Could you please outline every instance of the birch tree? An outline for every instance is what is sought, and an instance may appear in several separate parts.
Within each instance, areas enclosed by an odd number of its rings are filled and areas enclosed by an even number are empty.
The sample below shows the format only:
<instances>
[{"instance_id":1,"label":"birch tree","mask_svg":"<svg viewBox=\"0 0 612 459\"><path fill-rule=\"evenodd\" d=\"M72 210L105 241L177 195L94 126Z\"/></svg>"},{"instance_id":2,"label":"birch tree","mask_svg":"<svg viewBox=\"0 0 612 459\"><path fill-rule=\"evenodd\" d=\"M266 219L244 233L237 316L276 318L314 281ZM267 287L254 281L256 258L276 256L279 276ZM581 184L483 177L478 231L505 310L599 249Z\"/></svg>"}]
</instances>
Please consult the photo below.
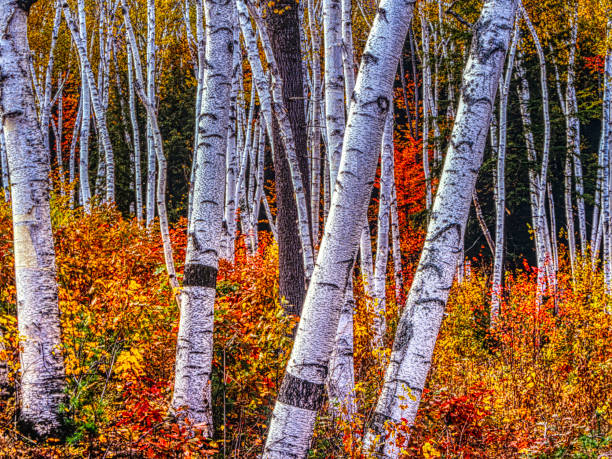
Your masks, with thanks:
<instances>
[{"instance_id":1,"label":"birch tree","mask_svg":"<svg viewBox=\"0 0 612 459\"><path fill-rule=\"evenodd\" d=\"M377 245L375 267L373 279L373 298L375 303L374 334L373 342L376 347L382 347L386 329L386 320L385 316L386 304L386 279L389 249L389 223L394 176L393 159L394 150L393 143L393 114L391 109L386 121L381 150L381 168L380 185L379 206L377 228Z\"/></svg>"},{"instance_id":2,"label":"birch tree","mask_svg":"<svg viewBox=\"0 0 612 459\"><path fill-rule=\"evenodd\" d=\"M350 271L355 257L360 233L363 227L377 164L379 150L385 119L392 105L389 98L400 53L412 15L414 2L395 0L383 0L380 5L366 44L353 96L346 129L338 177L315 268L308 291L292 352L274 410L264 451L265 458L306 457L313 431L316 415L324 399L324 385Z\"/></svg>"},{"instance_id":3,"label":"birch tree","mask_svg":"<svg viewBox=\"0 0 612 459\"><path fill-rule=\"evenodd\" d=\"M460 253L473 190L482 159L489 124L509 42L517 5L517 0L486 0L480 17L475 25L469 56L464 72L460 99L442 174L433 207L422 254L404 310L397 329L389 366L386 372L383 390L376 407L372 423L366 435L364 449L383 457L398 457L399 452L395 444L395 435L385 436L386 428L392 429L405 418L409 426L413 424L431 363L431 358Z\"/></svg>"},{"instance_id":4,"label":"birch tree","mask_svg":"<svg viewBox=\"0 0 612 459\"><path fill-rule=\"evenodd\" d=\"M147 184L146 195L147 199L146 208L146 223L147 227L151 225L155 216L155 200L156 194L155 190L156 166L156 151L155 138L151 118L156 115L155 99L156 95L155 90L155 72L156 46L155 42L156 24L155 0L147 0L147 30L146 53L146 95L152 110L147 110L146 136L147 150Z\"/></svg>"},{"instance_id":5,"label":"birch tree","mask_svg":"<svg viewBox=\"0 0 612 459\"><path fill-rule=\"evenodd\" d=\"M37 117L30 68L30 51L27 39L27 23L29 10L34 2L1 0L0 8L0 119L5 138L8 169L10 177L14 240L15 274L17 297L17 317L20 340L20 421L25 429L40 437L59 435L63 425L59 406L64 402L65 373L62 350L54 249L50 213L49 151L45 149L40 125Z\"/></svg>"},{"instance_id":6,"label":"birch tree","mask_svg":"<svg viewBox=\"0 0 612 459\"><path fill-rule=\"evenodd\" d=\"M495 206L496 204L496 228L494 250L494 260L491 290L491 309L490 311L491 323L494 324L499 314L501 300L503 269L504 245L504 222L506 205L505 204L505 159L507 140L507 109L511 78L514 67L514 60L519 34L518 21L515 21L514 34L509 54L507 67L505 77L500 83L499 122L499 130L497 158L496 193Z\"/></svg>"},{"instance_id":7,"label":"birch tree","mask_svg":"<svg viewBox=\"0 0 612 459\"><path fill-rule=\"evenodd\" d=\"M202 428L206 435L212 435L212 414L210 381L213 351L214 302L218 262L219 241L224 208L224 181L233 55L233 31L234 23L232 2L219 3L209 0L204 0L204 9L206 24L206 68L204 74L204 88L198 133L194 190L192 217L189 223L188 236L177 346L174 390L171 405L171 411L181 418L187 417L197 428Z\"/></svg>"},{"instance_id":8,"label":"birch tree","mask_svg":"<svg viewBox=\"0 0 612 459\"><path fill-rule=\"evenodd\" d=\"M2 178L2 185L4 194L4 198L6 202L10 202L10 192L9 175L7 159L7 154L4 133L0 122L0 166Z\"/></svg>"}]
</instances>

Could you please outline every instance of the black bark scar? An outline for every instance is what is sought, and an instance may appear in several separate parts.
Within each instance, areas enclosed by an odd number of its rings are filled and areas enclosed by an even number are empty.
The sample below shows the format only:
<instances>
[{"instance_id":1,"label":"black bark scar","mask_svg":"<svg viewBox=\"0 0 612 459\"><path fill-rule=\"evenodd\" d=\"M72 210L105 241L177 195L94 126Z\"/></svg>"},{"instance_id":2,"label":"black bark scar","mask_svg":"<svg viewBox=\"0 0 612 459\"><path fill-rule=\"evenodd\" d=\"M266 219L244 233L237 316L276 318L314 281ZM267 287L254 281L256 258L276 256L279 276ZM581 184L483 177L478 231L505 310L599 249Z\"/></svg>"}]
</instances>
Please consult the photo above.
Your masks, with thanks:
<instances>
[{"instance_id":1,"label":"black bark scar","mask_svg":"<svg viewBox=\"0 0 612 459\"><path fill-rule=\"evenodd\" d=\"M189 263L185 265L184 272L184 279L183 286L192 286L214 288L216 287L217 269L211 266L193 263Z\"/></svg>"},{"instance_id":2,"label":"black bark scar","mask_svg":"<svg viewBox=\"0 0 612 459\"><path fill-rule=\"evenodd\" d=\"M318 411L323 404L325 397L325 385L311 382L294 376L287 372L284 378L279 392L278 401L291 406L312 411Z\"/></svg>"}]
</instances>

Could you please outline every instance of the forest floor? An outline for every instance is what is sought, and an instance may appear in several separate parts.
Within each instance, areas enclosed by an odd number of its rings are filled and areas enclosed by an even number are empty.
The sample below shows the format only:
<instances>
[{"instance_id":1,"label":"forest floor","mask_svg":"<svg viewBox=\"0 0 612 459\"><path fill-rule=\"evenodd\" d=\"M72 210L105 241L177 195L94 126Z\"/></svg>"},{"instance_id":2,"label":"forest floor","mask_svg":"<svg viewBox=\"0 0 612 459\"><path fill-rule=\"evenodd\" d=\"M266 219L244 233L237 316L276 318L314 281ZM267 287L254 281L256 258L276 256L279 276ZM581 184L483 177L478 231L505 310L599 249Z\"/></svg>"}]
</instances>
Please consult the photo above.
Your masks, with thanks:
<instances>
[{"instance_id":1,"label":"forest floor","mask_svg":"<svg viewBox=\"0 0 612 459\"><path fill-rule=\"evenodd\" d=\"M64 198L55 199L52 206L66 370L66 438L39 443L19 433L16 426L18 354L10 208L0 203L0 319L14 390L0 401L0 455L8 457L256 457L261 451L269 418L291 346L290 333L298 319L285 316L278 297L276 248L266 233L261 233L258 253L249 256L242 244L237 250L236 264L221 263L217 288L212 386L216 432L214 440L190 434L166 417L172 388L178 309L166 277L159 235L107 208L95 207L89 217L68 209ZM407 457L564 457L591 458L612 457L612 315L607 313L602 274L580 263L571 281L567 267L560 272L557 292L537 306L535 270L528 266L506 275L502 316L494 331L489 326L487 273L475 269L453 288L416 426L412 429L409 443L403 446ZM361 436L375 406L401 306L394 299L392 279L388 286L386 351L378 352L371 347L373 302L363 294L363 286L356 282L355 349L356 397L360 411L350 424L334 420L325 406L316 427L311 457L359 457ZM184 221L171 232L180 272L185 248ZM404 425L395 426L401 442L409 428Z\"/></svg>"}]
</instances>

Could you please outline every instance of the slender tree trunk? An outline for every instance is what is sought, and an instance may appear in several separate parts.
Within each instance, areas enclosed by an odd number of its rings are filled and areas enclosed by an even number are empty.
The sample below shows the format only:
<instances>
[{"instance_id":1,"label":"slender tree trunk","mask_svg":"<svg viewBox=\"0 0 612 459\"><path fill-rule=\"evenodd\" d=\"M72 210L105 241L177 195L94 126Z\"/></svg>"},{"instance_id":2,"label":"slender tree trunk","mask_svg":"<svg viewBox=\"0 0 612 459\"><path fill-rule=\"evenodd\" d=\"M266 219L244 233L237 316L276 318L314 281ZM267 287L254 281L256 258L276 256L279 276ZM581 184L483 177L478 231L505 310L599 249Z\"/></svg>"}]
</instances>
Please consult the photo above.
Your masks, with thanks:
<instances>
[{"instance_id":1,"label":"slender tree trunk","mask_svg":"<svg viewBox=\"0 0 612 459\"><path fill-rule=\"evenodd\" d=\"M495 247L492 279L491 292L491 308L490 313L491 325L494 325L500 312L501 296L502 292L504 247L505 199L505 160L507 140L507 106L512 73L514 66L514 59L520 32L518 25L519 21L515 20L515 23L512 42L508 58L508 62L504 80L500 82L500 96L499 109L500 113L499 126L499 142L497 160L496 197L496 220Z\"/></svg>"},{"instance_id":2,"label":"slender tree trunk","mask_svg":"<svg viewBox=\"0 0 612 459\"><path fill-rule=\"evenodd\" d=\"M366 44L349 114L337 184L334 194L315 268L307 296L292 352L275 407L263 456L267 458L306 457L312 435L317 412L324 398L324 386L346 288L366 214L378 159L372 152L379 151L385 119L392 105L389 99L400 54L412 15L414 2L383 0L379 6L377 15Z\"/></svg>"},{"instance_id":3,"label":"slender tree trunk","mask_svg":"<svg viewBox=\"0 0 612 459\"><path fill-rule=\"evenodd\" d=\"M398 305L403 297L404 287L403 270L399 224L399 219L397 205L397 201L395 179L395 174L393 174L391 210L391 221L392 243L394 270L395 292L395 298Z\"/></svg>"},{"instance_id":4,"label":"slender tree trunk","mask_svg":"<svg viewBox=\"0 0 612 459\"><path fill-rule=\"evenodd\" d=\"M311 43L312 95L311 99L312 111L312 126L310 132L312 133L311 144L311 152L312 156L311 163L311 213L313 241L318 242L319 238L320 208L320 200L321 154L321 117L320 102L321 92L320 43L314 4L314 0L308 0L308 21ZM327 45L325 45L326 55L327 57Z\"/></svg>"},{"instance_id":5,"label":"slender tree trunk","mask_svg":"<svg viewBox=\"0 0 612 459\"><path fill-rule=\"evenodd\" d=\"M330 182L332 186L332 194L335 187L342 150L345 125L344 102L344 85L342 52L341 17L342 13L341 6L341 0L323 0L324 45L325 51L325 118L328 142L327 147L327 153L329 157L330 175Z\"/></svg>"},{"instance_id":6,"label":"slender tree trunk","mask_svg":"<svg viewBox=\"0 0 612 459\"><path fill-rule=\"evenodd\" d=\"M134 178L136 209L136 217L140 222L143 217L142 175L141 168L140 132L136 109L136 103L134 87L133 74L132 53L128 51L127 55L128 69L128 86L129 102L130 120L132 128L133 144Z\"/></svg>"},{"instance_id":7,"label":"slender tree trunk","mask_svg":"<svg viewBox=\"0 0 612 459\"><path fill-rule=\"evenodd\" d=\"M79 146L79 179L81 202L88 214L90 207L91 191L89 179L89 144L91 120L91 99L87 74L84 62L80 61L81 83L81 88L82 120L80 131ZM86 22L84 0L78 0L77 4L78 12L79 30L81 39L86 47L87 35Z\"/></svg>"},{"instance_id":8,"label":"slender tree trunk","mask_svg":"<svg viewBox=\"0 0 612 459\"><path fill-rule=\"evenodd\" d=\"M608 295L612 292L612 272L610 261L612 254L610 243L610 152L612 141L612 52L610 41L612 37L612 17L609 17L607 25L607 43L604 82L604 114L603 119L607 122L602 127L603 146L602 157L603 170L602 211L602 245L604 278Z\"/></svg>"},{"instance_id":9,"label":"slender tree trunk","mask_svg":"<svg viewBox=\"0 0 612 459\"><path fill-rule=\"evenodd\" d=\"M568 153L573 160L575 183L579 235L580 239L581 254L586 256L587 248L586 216L584 198L584 188L582 170L580 140L580 123L578 117L578 105L574 80L575 72L575 63L576 45L578 29L578 7L576 2L574 13L572 17L571 32L571 38L568 43L569 53L569 58L567 74L566 100L565 104L567 133L567 143Z\"/></svg>"},{"instance_id":10,"label":"slender tree trunk","mask_svg":"<svg viewBox=\"0 0 612 459\"><path fill-rule=\"evenodd\" d=\"M189 223L186 257L177 347L174 390L171 408L175 415L187 418L209 436L213 434L210 378L213 352L213 339L214 307L219 245L224 207L224 181L233 57L233 35L234 19L232 2L218 3L211 0L204 0L206 27L206 69L197 144L198 148L195 178L192 217Z\"/></svg>"},{"instance_id":11,"label":"slender tree trunk","mask_svg":"<svg viewBox=\"0 0 612 459\"><path fill-rule=\"evenodd\" d=\"M238 170L238 156L236 148L237 143L237 103L238 93L241 87L242 74L241 69L241 53L239 37L240 30L239 27L235 27L233 37L233 67L232 86L230 96L230 102L229 123L227 137L226 166L225 193L225 205L223 227L224 233L222 243L223 245L220 256L232 262L234 262L236 229L236 182ZM233 13L236 21L238 18L235 7Z\"/></svg>"},{"instance_id":12,"label":"slender tree trunk","mask_svg":"<svg viewBox=\"0 0 612 459\"><path fill-rule=\"evenodd\" d=\"M52 80L54 65L54 52L57 42L61 21L61 10L56 5L51 37L49 57L46 69L44 91L40 117L41 121L41 128L43 136L43 142L46 149L50 151L49 126L51 118L51 113L52 105L51 101L52 91Z\"/></svg>"},{"instance_id":13,"label":"slender tree trunk","mask_svg":"<svg viewBox=\"0 0 612 459\"><path fill-rule=\"evenodd\" d=\"M432 195L431 172L429 162L429 132L430 128L429 124L430 118L430 99L429 94L431 90L431 77L429 60L430 50L430 46L429 23L422 12L421 19L422 40L423 52L423 120L422 143L422 155L425 184L426 210L429 211L432 205Z\"/></svg>"},{"instance_id":14,"label":"slender tree trunk","mask_svg":"<svg viewBox=\"0 0 612 459\"><path fill-rule=\"evenodd\" d=\"M354 390L355 385L354 364L354 344L353 321L355 306L353 287L353 270L351 269L341 310L332 353L329 365L329 376L326 383L331 410L336 417L340 417L346 422L350 422L357 409Z\"/></svg>"},{"instance_id":15,"label":"slender tree trunk","mask_svg":"<svg viewBox=\"0 0 612 459\"><path fill-rule=\"evenodd\" d=\"M516 0L486 0L480 18L475 25L470 54L464 71L461 95L456 118L421 257L403 314L398 325L392 353L382 392L375 411L373 422L366 436L364 448L366 452L374 451L381 457L397 457L399 452L395 444L395 434L386 437L385 423L399 424L404 418L408 425L413 425L431 362L431 358L460 253L473 190L481 163L496 93L509 43L517 5Z\"/></svg>"},{"instance_id":16,"label":"slender tree trunk","mask_svg":"<svg viewBox=\"0 0 612 459\"><path fill-rule=\"evenodd\" d=\"M493 256L495 255L495 244L492 238L483 216L481 207L478 199L476 187L475 186L472 198L476 216L488 246Z\"/></svg>"},{"instance_id":17,"label":"slender tree trunk","mask_svg":"<svg viewBox=\"0 0 612 459\"><path fill-rule=\"evenodd\" d=\"M148 99L153 106L153 112L157 112L155 101L155 89L156 47L155 41L156 17L155 4L155 0L147 0L147 30L146 53L146 94ZM153 131L151 115L147 110L146 133L147 159L147 187L146 224L148 228L151 225L155 217L156 157L156 152L155 137ZM163 173L159 171L156 173Z\"/></svg>"},{"instance_id":18,"label":"slender tree trunk","mask_svg":"<svg viewBox=\"0 0 612 459\"><path fill-rule=\"evenodd\" d=\"M4 194L4 198L5 202L9 202L11 198L10 197L10 187L8 166L7 159L7 155L5 139L4 132L0 124L0 165L2 176L2 185Z\"/></svg>"},{"instance_id":19,"label":"slender tree trunk","mask_svg":"<svg viewBox=\"0 0 612 459\"><path fill-rule=\"evenodd\" d=\"M61 405L65 402L64 381L65 374L62 349L54 248L50 214L49 152L45 149L40 125L37 118L29 63L31 55L27 39L27 23L29 7L35 2L27 1L1 0L0 5L0 67L0 118L6 142L6 151L11 187L17 302L17 317L20 340L20 406L19 419L23 428L36 436L44 437L60 434L62 427Z\"/></svg>"},{"instance_id":20,"label":"slender tree trunk","mask_svg":"<svg viewBox=\"0 0 612 459\"><path fill-rule=\"evenodd\" d=\"M373 295L375 310L373 343L376 348L383 348L386 329L386 283L389 247L389 221L392 190L394 180L393 171L393 131L394 125L393 110L389 109L382 141L379 205L377 229L377 245L374 276L373 277Z\"/></svg>"}]
</instances>

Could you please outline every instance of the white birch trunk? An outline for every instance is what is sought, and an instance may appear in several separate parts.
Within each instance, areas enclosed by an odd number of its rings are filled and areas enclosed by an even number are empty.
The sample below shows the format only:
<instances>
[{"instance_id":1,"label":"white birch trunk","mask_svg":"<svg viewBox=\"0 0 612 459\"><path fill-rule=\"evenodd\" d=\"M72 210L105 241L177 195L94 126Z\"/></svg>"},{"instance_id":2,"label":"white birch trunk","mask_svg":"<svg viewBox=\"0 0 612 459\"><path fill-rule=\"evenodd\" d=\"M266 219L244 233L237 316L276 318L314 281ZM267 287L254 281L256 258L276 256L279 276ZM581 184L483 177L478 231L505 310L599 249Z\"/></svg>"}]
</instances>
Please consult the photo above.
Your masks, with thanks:
<instances>
[{"instance_id":1,"label":"white birch trunk","mask_svg":"<svg viewBox=\"0 0 612 459\"><path fill-rule=\"evenodd\" d=\"M321 187L320 179L321 175L321 100L320 102L321 92L320 43L315 14L314 0L308 0L308 25L310 34L312 54L311 59L311 63L312 75L311 79L312 85L312 100L310 101L312 108L312 115L311 142L310 146L312 158L311 161L311 192L310 196L311 200L312 231L313 241L317 242L319 238L320 191ZM326 46L326 54L327 57L327 44Z\"/></svg>"},{"instance_id":2,"label":"white birch trunk","mask_svg":"<svg viewBox=\"0 0 612 459\"><path fill-rule=\"evenodd\" d=\"M220 256L231 262L234 262L236 229L236 182L238 170L237 137L237 103L238 93L241 87L242 74L241 69L241 51L239 38L240 28L235 26L233 33L233 69L232 86L230 96L229 121L227 137L226 164L225 193L224 224L224 232ZM234 19L238 20L237 13L234 8Z\"/></svg>"},{"instance_id":3,"label":"white birch trunk","mask_svg":"<svg viewBox=\"0 0 612 459\"><path fill-rule=\"evenodd\" d=\"M571 37L568 43L569 53L569 60L568 64L565 109L567 132L567 140L568 154L572 156L574 169L578 224L581 252L583 256L587 254L587 245L586 216L584 198L584 189L581 160L580 135L580 123L578 117L578 106L574 79L575 75L575 63L576 45L578 29L577 4L576 4L572 18L571 33Z\"/></svg>"},{"instance_id":4,"label":"white birch trunk","mask_svg":"<svg viewBox=\"0 0 612 459\"><path fill-rule=\"evenodd\" d=\"M386 121L381 150L381 170L380 183L379 206L377 228L377 246L372 290L375 309L373 345L377 348L383 348L386 329L386 283L389 247L389 223L392 189L394 180L393 171L393 131L394 125L393 112L390 108Z\"/></svg>"},{"instance_id":5,"label":"white birch trunk","mask_svg":"<svg viewBox=\"0 0 612 459\"><path fill-rule=\"evenodd\" d=\"M353 270L351 269L341 310L332 353L329 365L329 376L326 382L328 396L331 410L334 415L341 418L346 422L350 422L357 411L354 389L355 385L354 364L353 352L354 346L353 320L355 305L353 287Z\"/></svg>"},{"instance_id":6,"label":"white birch trunk","mask_svg":"<svg viewBox=\"0 0 612 459\"><path fill-rule=\"evenodd\" d=\"M29 64L31 56L27 38L28 11L33 2L19 2L12 0L1 0L0 5L0 89L0 118L5 138L7 159L11 187L17 302L17 318L20 341L20 421L23 428L36 436L44 437L59 434L62 428L61 404L65 402L64 381L65 376L62 349L54 248L50 214L49 152L45 149L36 110Z\"/></svg>"},{"instance_id":7,"label":"white birch trunk","mask_svg":"<svg viewBox=\"0 0 612 459\"><path fill-rule=\"evenodd\" d=\"M426 210L430 211L432 204L431 172L429 162L429 132L430 128L429 124L430 116L430 99L429 94L431 90L431 80L429 60L430 49L430 42L428 22L422 12L421 19L422 42L423 52L423 86L423 120L422 143L422 156L425 184Z\"/></svg>"},{"instance_id":8,"label":"white birch trunk","mask_svg":"<svg viewBox=\"0 0 612 459\"><path fill-rule=\"evenodd\" d=\"M505 200L505 159L507 140L507 109L509 92L512 73L514 66L514 59L519 36L519 21L515 20L515 23L512 42L509 54L506 72L504 80L500 82L500 96L499 109L500 113L499 126L499 142L497 160L496 197L495 203L496 207L496 223L494 260L493 267L491 291L491 304L490 315L491 325L494 325L500 312L500 308L502 292L503 270L504 246Z\"/></svg>"},{"instance_id":9,"label":"white birch trunk","mask_svg":"<svg viewBox=\"0 0 612 459\"><path fill-rule=\"evenodd\" d=\"M323 0L324 47L325 51L325 66L324 70L325 86L325 117L327 136L327 154L329 158L330 176L330 182L332 186L332 200L338 173L342 149L345 126L344 99L344 86L342 52L341 17L341 0Z\"/></svg>"},{"instance_id":10,"label":"white birch trunk","mask_svg":"<svg viewBox=\"0 0 612 459\"><path fill-rule=\"evenodd\" d=\"M148 228L151 225L155 217L156 153L155 137L153 131L152 118L157 112L155 101L155 82L156 52L155 35L156 23L155 0L147 0L147 30L146 53L146 95L152 107L154 114L147 110L146 135L147 157L147 191L146 224ZM157 171L160 175L163 171Z\"/></svg>"},{"instance_id":11,"label":"white birch trunk","mask_svg":"<svg viewBox=\"0 0 612 459\"><path fill-rule=\"evenodd\" d=\"M75 205L74 184L76 177L76 148L78 140L78 135L80 131L80 127L82 122L83 112L82 97L81 95L79 102L79 106L72 133L69 155L69 180L71 185L70 190L70 205L73 209Z\"/></svg>"},{"instance_id":12,"label":"white birch trunk","mask_svg":"<svg viewBox=\"0 0 612 459\"><path fill-rule=\"evenodd\" d=\"M233 57L233 7L231 2L221 3L205 0L204 5L206 25L206 66L197 144L196 166L192 215L188 230L188 239L178 335L174 389L171 407L176 416L189 418L195 427L200 428L209 436L213 434L210 378L213 352L213 341L214 307L219 245L224 207L224 181Z\"/></svg>"},{"instance_id":13,"label":"white birch trunk","mask_svg":"<svg viewBox=\"0 0 612 459\"><path fill-rule=\"evenodd\" d=\"M544 54L536 31L532 24L526 11L521 3L519 3L521 14L529 30L535 45L539 61L541 90L542 96L542 110L544 125L544 135L542 151L541 167L538 181L537 212L537 218L538 224L545 232L546 224L546 195L549 155L551 132L551 128L549 110L549 102L546 63ZM547 237L546 246L545 263L549 266L548 270L549 288L555 281L554 277L555 273L550 269L550 241Z\"/></svg>"},{"instance_id":14,"label":"white birch trunk","mask_svg":"<svg viewBox=\"0 0 612 459\"><path fill-rule=\"evenodd\" d=\"M45 78L45 83L43 97L43 103L41 109L41 127L43 138L44 147L50 151L49 127L51 116L51 112L52 106L51 102L52 90L52 79L54 64L54 52L57 42L61 22L62 12L58 5L55 5L55 14L53 24L51 37L49 57L46 69Z\"/></svg>"},{"instance_id":15,"label":"white birch trunk","mask_svg":"<svg viewBox=\"0 0 612 459\"><path fill-rule=\"evenodd\" d=\"M87 74L84 62L80 61L81 85L82 117L82 121L80 129L79 146L79 180L81 203L84 207L87 214L90 209L91 192L89 174L89 143L91 124L91 99ZM84 0L78 0L77 4L78 12L79 30L81 39L86 47L87 33Z\"/></svg>"},{"instance_id":16,"label":"white birch trunk","mask_svg":"<svg viewBox=\"0 0 612 459\"><path fill-rule=\"evenodd\" d=\"M347 284L365 218L377 164L377 155L372 153L379 151L385 119L392 105L389 95L391 91L400 53L411 19L414 3L400 0L384 0L379 4L378 12L366 44L349 114L337 182L314 272L308 290L293 349L274 410L263 456L267 458L306 457L312 435L317 412L324 399L324 386Z\"/></svg>"},{"instance_id":17,"label":"white birch trunk","mask_svg":"<svg viewBox=\"0 0 612 459\"><path fill-rule=\"evenodd\" d=\"M132 130L132 135L134 170L134 183L135 191L136 213L136 218L142 222L143 214L142 177L141 166L140 132L136 110L136 100L135 98L132 57L132 53L128 51L127 56L128 70L128 92L130 119Z\"/></svg>"},{"instance_id":18,"label":"white birch trunk","mask_svg":"<svg viewBox=\"0 0 612 459\"><path fill-rule=\"evenodd\" d=\"M401 249L401 243L399 225L399 219L397 205L397 201L395 179L395 174L393 173L392 195L391 208L391 222L392 244L394 270L395 292L395 299L398 305L403 296L404 290L403 267Z\"/></svg>"},{"instance_id":19,"label":"white birch trunk","mask_svg":"<svg viewBox=\"0 0 612 459\"><path fill-rule=\"evenodd\" d=\"M2 185L4 193L4 198L6 202L10 202L10 190L9 175L7 159L7 155L4 132L0 122L0 165L2 176Z\"/></svg>"},{"instance_id":20,"label":"white birch trunk","mask_svg":"<svg viewBox=\"0 0 612 459\"><path fill-rule=\"evenodd\" d=\"M431 215L423 251L403 314L398 325L389 367L386 373L383 391L378 401L372 425L365 438L365 452L374 452L380 457L399 457L393 432L387 438L385 424L392 426L404 419L411 426L414 422L430 365L434 347L460 253L473 190L482 158L496 93L510 39L517 4L516 0L487 0L484 4L480 18L475 25L469 58L464 71L461 96L440 182Z\"/></svg>"}]
</instances>

